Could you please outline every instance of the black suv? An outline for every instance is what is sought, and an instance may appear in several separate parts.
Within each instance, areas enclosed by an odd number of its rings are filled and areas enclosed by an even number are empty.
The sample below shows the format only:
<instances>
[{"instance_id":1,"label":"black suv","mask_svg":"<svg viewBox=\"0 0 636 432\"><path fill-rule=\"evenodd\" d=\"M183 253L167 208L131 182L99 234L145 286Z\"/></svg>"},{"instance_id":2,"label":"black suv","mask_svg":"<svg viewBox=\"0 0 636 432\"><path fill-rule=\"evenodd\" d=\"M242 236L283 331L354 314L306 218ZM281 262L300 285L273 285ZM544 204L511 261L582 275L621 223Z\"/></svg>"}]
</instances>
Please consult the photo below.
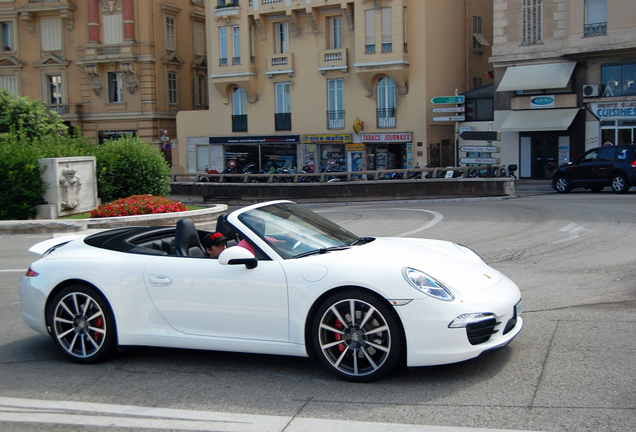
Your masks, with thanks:
<instances>
[{"instance_id":1,"label":"black suv","mask_svg":"<svg viewBox=\"0 0 636 432\"><path fill-rule=\"evenodd\" d=\"M615 193L626 193L632 185L636 185L636 152L633 144L625 146L618 146L600 147L589 150L580 158L556 168L552 175L552 185L555 190L560 193L570 192L572 188L588 188L597 192L609 185Z\"/></svg>"}]
</instances>

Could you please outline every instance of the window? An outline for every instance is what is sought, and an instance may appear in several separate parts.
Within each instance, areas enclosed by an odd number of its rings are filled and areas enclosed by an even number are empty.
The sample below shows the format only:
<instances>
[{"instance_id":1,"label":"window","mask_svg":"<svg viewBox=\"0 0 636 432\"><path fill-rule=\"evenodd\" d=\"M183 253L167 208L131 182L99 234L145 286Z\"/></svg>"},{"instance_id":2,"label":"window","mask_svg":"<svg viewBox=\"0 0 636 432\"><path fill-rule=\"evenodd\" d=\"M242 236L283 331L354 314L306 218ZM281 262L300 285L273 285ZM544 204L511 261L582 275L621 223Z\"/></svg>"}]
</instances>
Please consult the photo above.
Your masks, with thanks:
<instances>
[{"instance_id":1,"label":"window","mask_svg":"<svg viewBox=\"0 0 636 432\"><path fill-rule=\"evenodd\" d=\"M195 75L195 103L197 107L208 107L207 92L207 79L206 75Z\"/></svg>"},{"instance_id":2,"label":"window","mask_svg":"<svg viewBox=\"0 0 636 432\"><path fill-rule=\"evenodd\" d=\"M381 11L382 35L382 52L392 52L392 8L382 8Z\"/></svg>"},{"instance_id":3,"label":"window","mask_svg":"<svg viewBox=\"0 0 636 432\"><path fill-rule=\"evenodd\" d=\"M541 44L542 42L542 0L522 0L522 45Z\"/></svg>"},{"instance_id":4,"label":"window","mask_svg":"<svg viewBox=\"0 0 636 432\"><path fill-rule=\"evenodd\" d=\"M483 85L483 81L481 77L473 77L472 82L473 80L473 84L472 89L476 89L482 87Z\"/></svg>"},{"instance_id":5,"label":"window","mask_svg":"<svg viewBox=\"0 0 636 432\"><path fill-rule=\"evenodd\" d=\"M227 27L220 27L219 30L220 56L219 54L219 66L227 66L227 55L228 57L227 48Z\"/></svg>"},{"instance_id":6,"label":"window","mask_svg":"<svg viewBox=\"0 0 636 432\"><path fill-rule=\"evenodd\" d=\"M194 22L194 28L193 26L194 36L194 51L195 55L199 55L200 56L205 55L205 38L204 23L196 21L198 22Z\"/></svg>"},{"instance_id":7,"label":"window","mask_svg":"<svg viewBox=\"0 0 636 432\"><path fill-rule=\"evenodd\" d=\"M345 125L344 120L344 79L333 79L328 81L328 129L344 129Z\"/></svg>"},{"instance_id":8,"label":"window","mask_svg":"<svg viewBox=\"0 0 636 432\"><path fill-rule=\"evenodd\" d=\"M379 80L377 88L378 109L377 112L377 122L378 128L391 128L396 126L395 111L395 83L393 79L389 77L384 77Z\"/></svg>"},{"instance_id":9,"label":"window","mask_svg":"<svg viewBox=\"0 0 636 432\"><path fill-rule=\"evenodd\" d=\"M238 86L233 89L232 96L232 132L243 132L247 131L247 99L245 90Z\"/></svg>"},{"instance_id":10,"label":"window","mask_svg":"<svg viewBox=\"0 0 636 432\"><path fill-rule=\"evenodd\" d=\"M109 103L123 103L124 90L123 73L121 72L108 72L108 83L109 99Z\"/></svg>"},{"instance_id":11,"label":"window","mask_svg":"<svg viewBox=\"0 0 636 432\"><path fill-rule=\"evenodd\" d=\"M330 49L342 49L343 45L342 21L342 17L330 17L329 20L329 43Z\"/></svg>"},{"instance_id":12,"label":"window","mask_svg":"<svg viewBox=\"0 0 636 432\"><path fill-rule=\"evenodd\" d=\"M41 47L43 51L60 51L62 47L61 19L57 18L41 18L40 22L41 28Z\"/></svg>"},{"instance_id":13,"label":"window","mask_svg":"<svg viewBox=\"0 0 636 432\"><path fill-rule=\"evenodd\" d=\"M275 50L275 54L280 54L289 53L289 25L285 23L275 23L275 44L276 42Z\"/></svg>"},{"instance_id":14,"label":"window","mask_svg":"<svg viewBox=\"0 0 636 432\"><path fill-rule=\"evenodd\" d=\"M11 93L15 95L18 95L18 77L16 76L0 76L0 89L6 89Z\"/></svg>"},{"instance_id":15,"label":"window","mask_svg":"<svg viewBox=\"0 0 636 432\"><path fill-rule=\"evenodd\" d=\"M178 77L177 72L173 71L169 71L167 76L168 80L168 101L170 105L174 105L178 104Z\"/></svg>"},{"instance_id":16,"label":"window","mask_svg":"<svg viewBox=\"0 0 636 432\"><path fill-rule=\"evenodd\" d=\"M636 63L628 63L622 64L602 65L601 72L601 77L603 88L603 97L622 96L627 96L636 95Z\"/></svg>"},{"instance_id":17,"label":"window","mask_svg":"<svg viewBox=\"0 0 636 432\"><path fill-rule=\"evenodd\" d=\"M603 35L607 33L607 0L585 0L585 19L584 36L590 36Z\"/></svg>"},{"instance_id":18,"label":"window","mask_svg":"<svg viewBox=\"0 0 636 432\"><path fill-rule=\"evenodd\" d=\"M275 130L291 130L291 116L290 93L290 82L284 83L276 83L276 101L275 124Z\"/></svg>"},{"instance_id":19,"label":"window","mask_svg":"<svg viewBox=\"0 0 636 432\"><path fill-rule=\"evenodd\" d=\"M54 105L58 105L63 103L62 96L62 79L61 75L47 75L46 77L48 90L47 99L48 104Z\"/></svg>"},{"instance_id":20,"label":"window","mask_svg":"<svg viewBox=\"0 0 636 432\"><path fill-rule=\"evenodd\" d=\"M12 33L13 27L12 22L0 22L1 30L1 40L2 48L4 52L8 52L15 51L15 47L13 41L13 31Z\"/></svg>"},{"instance_id":21,"label":"window","mask_svg":"<svg viewBox=\"0 0 636 432\"><path fill-rule=\"evenodd\" d=\"M253 64L255 63L255 59L254 40L254 26L250 24L249 28L250 44L250 63Z\"/></svg>"},{"instance_id":22,"label":"window","mask_svg":"<svg viewBox=\"0 0 636 432\"><path fill-rule=\"evenodd\" d=\"M171 51L176 51L176 22L175 17L171 16L165 16L165 36L166 50Z\"/></svg>"},{"instance_id":23,"label":"window","mask_svg":"<svg viewBox=\"0 0 636 432\"><path fill-rule=\"evenodd\" d=\"M111 15L104 15L103 19L104 21L104 44L108 45L112 45L119 44L123 43L123 23L121 14L113 14Z\"/></svg>"},{"instance_id":24,"label":"window","mask_svg":"<svg viewBox=\"0 0 636 432\"><path fill-rule=\"evenodd\" d=\"M233 56L232 65L241 65L240 42L240 29L238 25L232 26L233 40Z\"/></svg>"},{"instance_id":25,"label":"window","mask_svg":"<svg viewBox=\"0 0 636 432\"><path fill-rule=\"evenodd\" d=\"M365 53L375 53L375 9L370 9L365 11Z\"/></svg>"},{"instance_id":26,"label":"window","mask_svg":"<svg viewBox=\"0 0 636 432\"><path fill-rule=\"evenodd\" d=\"M480 16L473 16L473 45L472 49L476 52L483 52L483 46L489 45L486 39L483 35L483 18Z\"/></svg>"}]
</instances>

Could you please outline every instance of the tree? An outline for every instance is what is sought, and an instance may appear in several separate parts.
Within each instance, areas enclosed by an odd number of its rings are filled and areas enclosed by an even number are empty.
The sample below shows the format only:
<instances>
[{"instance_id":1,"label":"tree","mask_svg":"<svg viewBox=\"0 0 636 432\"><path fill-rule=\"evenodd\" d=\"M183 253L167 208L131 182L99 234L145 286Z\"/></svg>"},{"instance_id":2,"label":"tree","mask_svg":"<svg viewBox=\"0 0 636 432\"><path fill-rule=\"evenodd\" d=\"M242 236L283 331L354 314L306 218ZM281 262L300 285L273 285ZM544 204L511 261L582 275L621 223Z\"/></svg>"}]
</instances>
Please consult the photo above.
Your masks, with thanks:
<instances>
[{"instance_id":1,"label":"tree","mask_svg":"<svg viewBox=\"0 0 636 432\"><path fill-rule=\"evenodd\" d=\"M34 101L27 97L21 97L14 95L5 89L0 89L0 134L8 133L13 129L20 134L24 134L29 137L42 136L62 132L66 133L68 129L57 112L47 110L45 106L38 100Z\"/></svg>"}]
</instances>

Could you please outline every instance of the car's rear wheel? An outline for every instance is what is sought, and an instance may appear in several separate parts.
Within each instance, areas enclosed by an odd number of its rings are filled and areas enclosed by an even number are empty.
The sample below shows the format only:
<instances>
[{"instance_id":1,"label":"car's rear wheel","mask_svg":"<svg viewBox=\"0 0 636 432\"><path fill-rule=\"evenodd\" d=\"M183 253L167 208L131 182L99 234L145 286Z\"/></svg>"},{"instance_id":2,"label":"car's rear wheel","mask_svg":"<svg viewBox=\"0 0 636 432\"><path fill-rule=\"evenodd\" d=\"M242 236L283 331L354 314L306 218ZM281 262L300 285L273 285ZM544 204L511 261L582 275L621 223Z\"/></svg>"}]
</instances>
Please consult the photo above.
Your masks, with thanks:
<instances>
[{"instance_id":1,"label":"car's rear wheel","mask_svg":"<svg viewBox=\"0 0 636 432\"><path fill-rule=\"evenodd\" d=\"M567 193L571 191L572 187L568 178L564 176L559 176L555 181L555 188L557 192L562 193Z\"/></svg>"},{"instance_id":2,"label":"car's rear wheel","mask_svg":"<svg viewBox=\"0 0 636 432\"><path fill-rule=\"evenodd\" d=\"M629 189L630 187L628 183L627 179L624 175L619 173L620 174L615 174L612 179L611 184L612 190L616 193L626 193Z\"/></svg>"},{"instance_id":3,"label":"car's rear wheel","mask_svg":"<svg viewBox=\"0 0 636 432\"><path fill-rule=\"evenodd\" d=\"M379 378L394 369L402 357L404 350L404 338L402 328L396 313L386 302L371 294L356 290L345 290L326 299L318 309L313 326L313 339L315 351L325 365L339 376L352 381L370 381Z\"/></svg>"},{"instance_id":4,"label":"car's rear wheel","mask_svg":"<svg viewBox=\"0 0 636 432\"><path fill-rule=\"evenodd\" d=\"M51 305L50 325L52 330L52 335L57 345L67 357L79 363L93 363L101 361L113 351L116 345L116 333L114 317L108 303L96 289L82 284L74 284L63 289L55 298Z\"/></svg>"}]
</instances>

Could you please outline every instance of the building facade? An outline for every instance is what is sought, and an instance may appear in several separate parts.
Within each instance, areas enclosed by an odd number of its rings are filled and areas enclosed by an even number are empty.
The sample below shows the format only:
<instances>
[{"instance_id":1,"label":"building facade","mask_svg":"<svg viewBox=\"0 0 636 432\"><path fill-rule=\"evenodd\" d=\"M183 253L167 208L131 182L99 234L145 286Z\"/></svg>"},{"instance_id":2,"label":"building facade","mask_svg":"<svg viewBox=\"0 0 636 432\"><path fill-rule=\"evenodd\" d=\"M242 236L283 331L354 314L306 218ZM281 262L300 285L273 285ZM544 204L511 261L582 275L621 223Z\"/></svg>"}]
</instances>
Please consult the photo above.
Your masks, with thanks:
<instances>
[{"instance_id":1,"label":"building facade","mask_svg":"<svg viewBox=\"0 0 636 432\"><path fill-rule=\"evenodd\" d=\"M524 178L549 178L554 167L580 156L588 149L603 145L617 145L634 142L636 137L636 4L633 0L494 0L494 33L492 61L495 74L495 128L504 132L501 144L503 163L519 163L519 175Z\"/></svg>"},{"instance_id":2,"label":"building facade","mask_svg":"<svg viewBox=\"0 0 636 432\"><path fill-rule=\"evenodd\" d=\"M205 25L205 2L201 0L150 1L144 0L0 0L0 20L3 50L0 54L0 88L6 88L14 94L42 100L50 109L58 112L69 126L77 126L97 143L129 133L167 148L166 155L171 160L170 142L176 140L176 113L181 110L207 109L207 67Z\"/></svg>"},{"instance_id":3,"label":"building facade","mask_svg":"<svg viewBox=\"0 0 636 432\"><path fill-rule=\"evenodd\" d=\"M223 171L232 160L241 168L252 165L259 173L271 167L317 172L326 170L347 171L454 165L456 161L457 120L434 118L432 99L437 96L452 96L492 82L488 77L490 48L492 37L492 0L263 0L216 0L208 3L206 19L209 67L210 109L208 114L180 112L178 118L178 163L182 173L201 173L207 168Z\"/></svg>"}]
</instances>

